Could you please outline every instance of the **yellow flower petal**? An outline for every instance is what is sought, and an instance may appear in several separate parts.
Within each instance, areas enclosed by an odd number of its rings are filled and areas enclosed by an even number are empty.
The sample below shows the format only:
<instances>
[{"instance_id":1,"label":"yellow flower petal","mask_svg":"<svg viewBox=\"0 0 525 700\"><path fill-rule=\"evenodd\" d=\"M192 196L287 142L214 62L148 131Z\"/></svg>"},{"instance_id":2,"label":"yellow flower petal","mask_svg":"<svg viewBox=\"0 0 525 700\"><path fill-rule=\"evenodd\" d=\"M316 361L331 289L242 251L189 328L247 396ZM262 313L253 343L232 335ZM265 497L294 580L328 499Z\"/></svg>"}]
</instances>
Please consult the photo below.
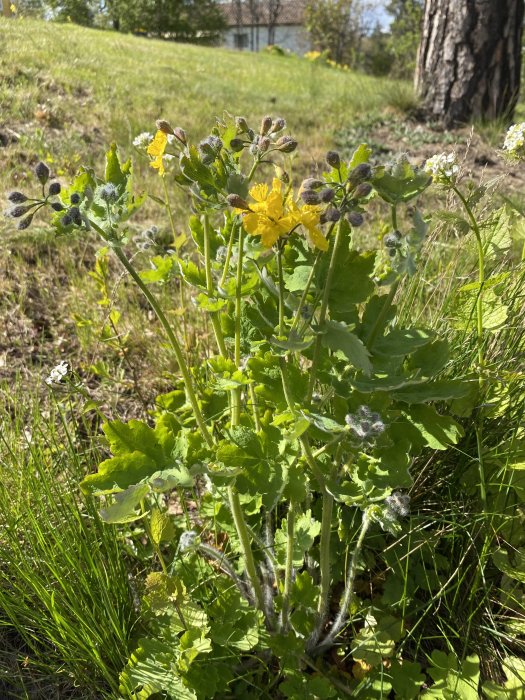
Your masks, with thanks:
<instances>
[{"instance_id":1,"label":"yellow flower petal","mask_svg":"<svg viewBox=\"0 0 525 700\"><path fill-rule=\"evenodd\" d=\"M154 157L162 156L165 150L167 142L167 134L161 130L157 131L153 140L147 148L147 154Z\"/></svg>"},{"instance_id":2,"label":"yellow flower petal","mask_svg":"<svg viewBox=\"0 0 525 700\"><path fill-rule=\"evenodd\" d=\"M162 155L158 155L152 162L151 160L150 166L156 169L158 169L160 177L161 176L163 176L165 172L164 164L163 160Z\"/></svg>"},{"instance_id":3,"label":"yellow flower petal","mask_svg":"<svg viewBox=\"0 0 525 700\"><path fill-rule=\"evenodd\" d=\"M318 228L313 227L311 228L307 228L306 236L308 241L312 247L315 247L322 251L328 250L329 246L328 241L324 237L322 233Z\"/></svg>"},{"instance_id":4,"label":"yellow flower petal","mask_svg":"<svg viewBox=\"0 0 525 700\"><path fill-rule=\"evenodd\" d=\"M248 233L252 234L256 234L257 230L260 225L260 218L261 218L258 214L254 213L246 213L243 218L243 226Z\"/></svg>"},{"instance_id":5,"label":"yellow flower petal","mask_svg":"<svg viewBox=\"0 0 525 700\"><path fill-rule=\"evenodd\" d=\"M270 223L260 226L260 230L258 232L261 236L261 240L264 246L268 248L272 247L275 242L280 238L280 233L278 228Z\"/></svg>"},{"instance_id":6,"label":"yellow flower petal","mask_svg":"<svg viewBox=\"0 0 525 700\"><path fill-rule=\"evenodd\" d=\"M268 195L268 189L269 189L267 184L257 184L249 190L250 196L258 202L264 202Z\"/></svg>"}]
</instances>

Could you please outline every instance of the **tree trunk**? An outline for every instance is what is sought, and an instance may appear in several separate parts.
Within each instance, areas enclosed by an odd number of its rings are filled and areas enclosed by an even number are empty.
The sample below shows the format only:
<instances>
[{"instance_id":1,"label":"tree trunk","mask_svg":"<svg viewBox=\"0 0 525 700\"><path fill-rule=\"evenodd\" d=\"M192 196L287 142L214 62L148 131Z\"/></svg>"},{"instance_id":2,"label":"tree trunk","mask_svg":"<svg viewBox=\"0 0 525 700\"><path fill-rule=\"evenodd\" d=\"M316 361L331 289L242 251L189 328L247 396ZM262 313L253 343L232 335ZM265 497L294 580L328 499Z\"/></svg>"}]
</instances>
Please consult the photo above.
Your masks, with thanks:
<instances>
[{"instance_id":1,"label":"tree trunk","mask_svg":"<svg viewBox=\"0 0 525 700\"><path fill-rule=\"evenodd\" d=\"M431 118L442 121L448 126L465 123L475 118L492 119L503 117L510 120L519 95L521 60L521 43L524 7L524 0L426 0L421 40L419 48L415 81L416 91L422 100L424 112Z\"/></svg>"}]
</instances>

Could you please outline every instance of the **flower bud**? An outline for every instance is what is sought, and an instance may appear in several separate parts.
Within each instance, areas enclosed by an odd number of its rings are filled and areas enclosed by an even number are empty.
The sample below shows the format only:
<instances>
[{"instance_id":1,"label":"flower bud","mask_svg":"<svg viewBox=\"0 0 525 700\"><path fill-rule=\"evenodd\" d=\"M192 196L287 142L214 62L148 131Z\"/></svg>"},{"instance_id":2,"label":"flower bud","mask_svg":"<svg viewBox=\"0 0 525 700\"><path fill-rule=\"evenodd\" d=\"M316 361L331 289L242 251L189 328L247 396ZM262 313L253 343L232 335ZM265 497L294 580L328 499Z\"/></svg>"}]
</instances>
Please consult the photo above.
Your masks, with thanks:
<instances>
[{"instance_id":1,"label":"flower bud","mask_svg":"<svg viewBox=\"0 0 525 700\"><path fill-rule=\"evenodd\" d=\"M322 181L314 178L307 178L302 182L301 189L305 190L306 189L311 189L309 190L320 188L318 187L322 187L326 184Z\"/></svg>"},{"instance_id":2,"label":"flower bud","mask_svg":"<svg viewBox=\"0 0 525 700\"><path fill-rule=\"evenodd\" d=\"M335 191L334 190L330 188L326 188L319 192L319 196L321 201L324 203L328 203L332 201L335 195Z\"/></svg>"},{"instance_id":3,"label":"flower bud","mask_svg":"<svg viewBox=\"0 0 525 700\"><path fill-rule=\"evenodd\" d=\"M61 190L61 186L59 182L52 182L49 186L48 192L49 196L55 196L59 194Z\"/></svg>"},{"instance_id":4,"label":"flower bud","mask_svg":"<svg viewBox=\"0 0 525 700\"><path fill-rule=\"evenodd\" d=\"M372 189L372 185L367 182L361 182L356 188L353 196L357 199L367 197L371 193Z\"/></svg>"},{"instance_id":5,"label":"flower bud","mask_svg":"<svg viewBox=\"0 0 525 700\"><path fill-rule=\"evenodd\" d=\"M320 195L312 190L303 190L301 193L301 197L305 204L312 205L316 205L320 203Z\"/></svg>"},{"instance_id":6,"label":"flower bud","mask_svg":"<svg viewBox=\"0 0 525 700\"><path fill-rule=\"evenodd\" d=\"M364 218L362 214L356 211L352 211L347 214L347 218L349 222L352 226L357 227L361 226L364 222Z\"/></svg>"},{"instance_id":7,"label":"flower bud","mask_svg":"<svg viewBox=\"0 0 525 700\"><path fill-rule=\"evenodd\" d=\"M35 167L35 174L42 185L46 184L47 180L49 179L50 173L49 167L43 162L41 160Z\"/></svg>"},{"instance_id":8,"label":"flower bud","mask_svg":"<svg viewBox=\"0 0 525 700\"><path fill-rule=\"evenodd\" d=\"M75 206L69 208L68 214L72 220L75 225L81 225L82 221L79 208Z\"/></svg>"},{"instance_id":9,"label":"flower bud","mask_svg":"<svg viewBox=\"0 0 525 700\"><path fill-rule=\"evenodd\" d=\"M156 121L156 126L157 130L164 132L165 134L174 135L174 131L170 124L166 120L160 119Z\"/></svg>"},{"instance_id":10,"label":"flower bud","mask_svg":"<svg viewBox=\"0 0 525 700\"><path fill-rule=\"evenodd\" d=\"M109 203L115 202L118 198L118 193L115 185L111 183L108 183L102 187L99 194L101 198L105 201Z\"/></svg>"},{"instance_id":11,"label":"flower bud","mask_svg":"<svg viewBox=\"0 0 525 700\"><path fill-rule=\"evenodd\" d=\"M16 191L12 191L14 192L9 193L7 198L10 202L19 204L24 202L27 201L28 197L24 194L20 192Z\"/></svg>"},{"instance_id":12,"label":"flower bud","mask_svg":"<svg viewBox=\"0 0 525 700\"><path fill-rule=\"evenodd\" d=\"M328 165L334 168L339 168L341 163L339 153L335 151L328 151L326 155L326 161Z\"/></svg>"},{"instance_id":13,"label":"flower bud","mask_svg":"<svg viewBox=\"0 0 525 700\"><path fill-rule=\"evenodd\" d=\"M67 227L73 223L71 216L70 217L68 213L61 218L60 222L62 226Z\"/></svg>"},{"instance_id":14,"label":"flower bud","mask_svg":"<svg viewBox=\"0 0 525 700\"><path fill-rule=\"evenodd\" d=\"M339 221L341 217L341 213L336 207L330 207L326 209L320 217L320 223L323 224L329 222L335 222Z\"/></svg>"},{"instance_id":15,"label":"flower bud","mask_svg":"<svg viewBox=\"0 0 525 700\"><path fill-rule=\"evenodd\" d=\"M24 230L28 228L30 226L33 219L34 213L25 218L18 222L17 227L18 230Z\"/></svg>"},{"instance_id":16,"label":"flower bud","mask_svg":"<svg viewBox=\"0 0 525 700\"><path fill-rule=\"evenodd\" d=\"M80 203L81 199L81 197L79 193L77 192L73 192L70 197L70 202L75 205Z\"/></svg>"},{"instance_id":17,"label":"flower bud","mask_svg":"<svg viewBox=\"0 0 525 700\"><path fill-rule=\"evenodd\" d=\"M367 163L361 163L353 169L349 175L348 179L350 183L355 184L370 178L372 173L370 165Z\"/></svg>"},{"instance_id":18,"label":"flower bud","mask_svg":"<svg viewBox=\"0 0 525 700\"><path fill-rule=\"evenodd\" d=\"M388 248L395 249L400 247L402 235L400 231L396 230L391 232L384 236L383 241L384 246Z\"/></svg>"},{"instance_id":19,"label":"flower bud","mask_svg":"<svg viewBox=\"0 0 525 700\"><path fill-rule=\"evenodd\" d=\"M247 202L239 195L234 193L230 193L226 198L229 205L236 208L240 209L249 210L249 206Z\"/></svg>"},{"instance_id":20,"label":"flower bud","mask_svg":"<svg viewBox=\"0 0 525 700\"><path fill-rule=\"evenodd\" d=\"M54 202L51 204L51 208L55 211L59 212L64 210L64 206L60 203L58 202Z\"/></svg>"},{"instance_id":21,"label":"flower bud","mask_svg":"<svg viewBox=\"0 0 525 700\"><path fill-rule=\"evenodd\" d=\"M186 133L183 129L179 127L175 127L173 130L173 134L183 145L187 145L187 140Z\"/></svg>"},{"instance_id":22,"label":"flower bud","mask_svg":"<svg viewBox=\"0 0 525 700\"><path fill-rule=\"evenodd\" d=\"M245 146L245 142L241 139L237 138L233 138L230 142L230 147L233 152L239 152L243 150Z\"/></svg>"},{"instance_id":23,"label":"flower bud","mask_svg":"<svg viewBox=\"0 0 525 700\"><path fill-rule=\"evenodd\" d=\"M261 120L260 129L260 136L264 136L268 133L272 126L273 122L273 121L272 117L267 115Z\"/></svg>"},{"instance_id":24,"label":"flower bud","mask_svg":"<svg viewBox=\"0 0 525 700\"><path fill-rule=\"evenodd\" d=\"M296 150L298 144L296 140L289 136L283 136L276 141L276 147L282 152L287 153L291 153Z\"/></svg>"},{"instance_id":25,"label":"flower bud","mask_svg":"<svg viewBox=\"0 0 525 700\"><path fill-rule=\"evenodd\" d=\"M24 215L29 211L30 211L33 205L18 205L13 207L7 211L7 215L13 218L18 218Z\"/></svg>"},{"instance_id":26,"label":"flower bud","mask_svg":"<svg viewBox=\"0 0 525 700\"><path fill-rule=\"evenodd\" d=\"M215 152L219 153L223 146L223 144L222 140L218 137L214 135L210 135L206 140L210 145Z\"/></svg>"},{"instance_id":27,"label":"flower bud","mask_svg":"<svg viewBox=\"0 0 525 700\"><path fill-rule=\"evenodd\" d=\"M245 118L241 116L239 116L235 118L235 122L237 129L239 133L245 133L249 131L249 127L247 122Z\"/></svg>"},{"instance_id":28,"label":"flower bud","mask_svg":"<svg viewBox=\"0 0 525 700\"><path fill-rule=\"evenodd\" d=\"M274 134L277 133L282 130L286 127L286 123L285 119L281 118L276 118L273 122L271 126L270 133Z\"/></svg>"},{"instance_id":29,"label":"flower bud","mask_svg":"<svg viewBox=\"0 0 525 700\"><path fill-rule=\"evenodd\" d=\"M258 146L259 150L261 153L265 153L268 149L269 148L271 143L270 139L266 136L263 136L263 137L259 139L259 143Z\"/></svg>"}]
</instances>

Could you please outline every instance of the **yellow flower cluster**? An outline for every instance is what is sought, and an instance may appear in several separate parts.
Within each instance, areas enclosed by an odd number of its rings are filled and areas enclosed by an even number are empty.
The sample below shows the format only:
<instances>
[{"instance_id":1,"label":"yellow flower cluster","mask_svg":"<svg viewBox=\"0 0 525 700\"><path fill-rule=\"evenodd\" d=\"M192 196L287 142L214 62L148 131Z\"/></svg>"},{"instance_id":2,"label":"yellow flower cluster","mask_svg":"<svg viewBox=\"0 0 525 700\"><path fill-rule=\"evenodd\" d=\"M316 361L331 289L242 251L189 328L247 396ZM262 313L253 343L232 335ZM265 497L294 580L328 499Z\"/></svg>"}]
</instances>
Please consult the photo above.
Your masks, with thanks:
<instances>
[{"instance_id":1,"label":"yellow flower cluster","mask_svg":"<svg viewBox=\"0 0 525 700\"><path fill-rule=\"evenodd\" d=\"M164 131L158 130L155 135L152 142L149 145L147 149L147 154L154 158L153 159L150 164L152 168L158 169L160 177L164 175L165 171L163 160L165 149L168 142L168 136Z\"/></svg>"},{"instance_id":2,"label":"yellow flower cluster","mask_svg":"<svg viewBox=\"0 0 525 700\"><path fill-rule=\"evenodd\" d=\"M243 214L243 226L250 235L260 235L263 246L271 248L278 239L287 236L298 227L302 226L310 246L324 251L328 249L328 242L319 228L321 207L317 206L306 205L299 207L293 200L290 193L284 194L282 190L282 183L279 179L274 178L271 191L267 184L258 184L251 188L249 194L256 201L249 205L249 210L235 209L236 213Z\"/></svg>"}]
</instances>

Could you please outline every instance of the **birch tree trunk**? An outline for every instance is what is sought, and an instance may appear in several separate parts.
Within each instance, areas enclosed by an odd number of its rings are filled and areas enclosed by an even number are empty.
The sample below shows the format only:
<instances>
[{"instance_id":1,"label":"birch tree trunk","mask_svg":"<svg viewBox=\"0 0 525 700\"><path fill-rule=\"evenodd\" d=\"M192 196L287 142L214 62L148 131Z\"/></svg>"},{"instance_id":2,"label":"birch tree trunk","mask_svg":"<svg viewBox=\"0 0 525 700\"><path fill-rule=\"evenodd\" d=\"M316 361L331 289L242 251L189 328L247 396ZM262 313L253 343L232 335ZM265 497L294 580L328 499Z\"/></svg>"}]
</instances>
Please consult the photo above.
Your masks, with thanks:
<instances>
[{"instance_id":1,"label":"birch tree trunk","mask_svg":"<svg viewBox=\"0 0 525 700\"><path fill-rule=\"evenodd\" d=\"M521 61L521 44L524 7L524 0L426 0L421 39L418 54L415 83L426 115L450 125L465 123L475 118L488 119L503 117L510 119L519 96Z\"/></svg>"}]
</instances>

